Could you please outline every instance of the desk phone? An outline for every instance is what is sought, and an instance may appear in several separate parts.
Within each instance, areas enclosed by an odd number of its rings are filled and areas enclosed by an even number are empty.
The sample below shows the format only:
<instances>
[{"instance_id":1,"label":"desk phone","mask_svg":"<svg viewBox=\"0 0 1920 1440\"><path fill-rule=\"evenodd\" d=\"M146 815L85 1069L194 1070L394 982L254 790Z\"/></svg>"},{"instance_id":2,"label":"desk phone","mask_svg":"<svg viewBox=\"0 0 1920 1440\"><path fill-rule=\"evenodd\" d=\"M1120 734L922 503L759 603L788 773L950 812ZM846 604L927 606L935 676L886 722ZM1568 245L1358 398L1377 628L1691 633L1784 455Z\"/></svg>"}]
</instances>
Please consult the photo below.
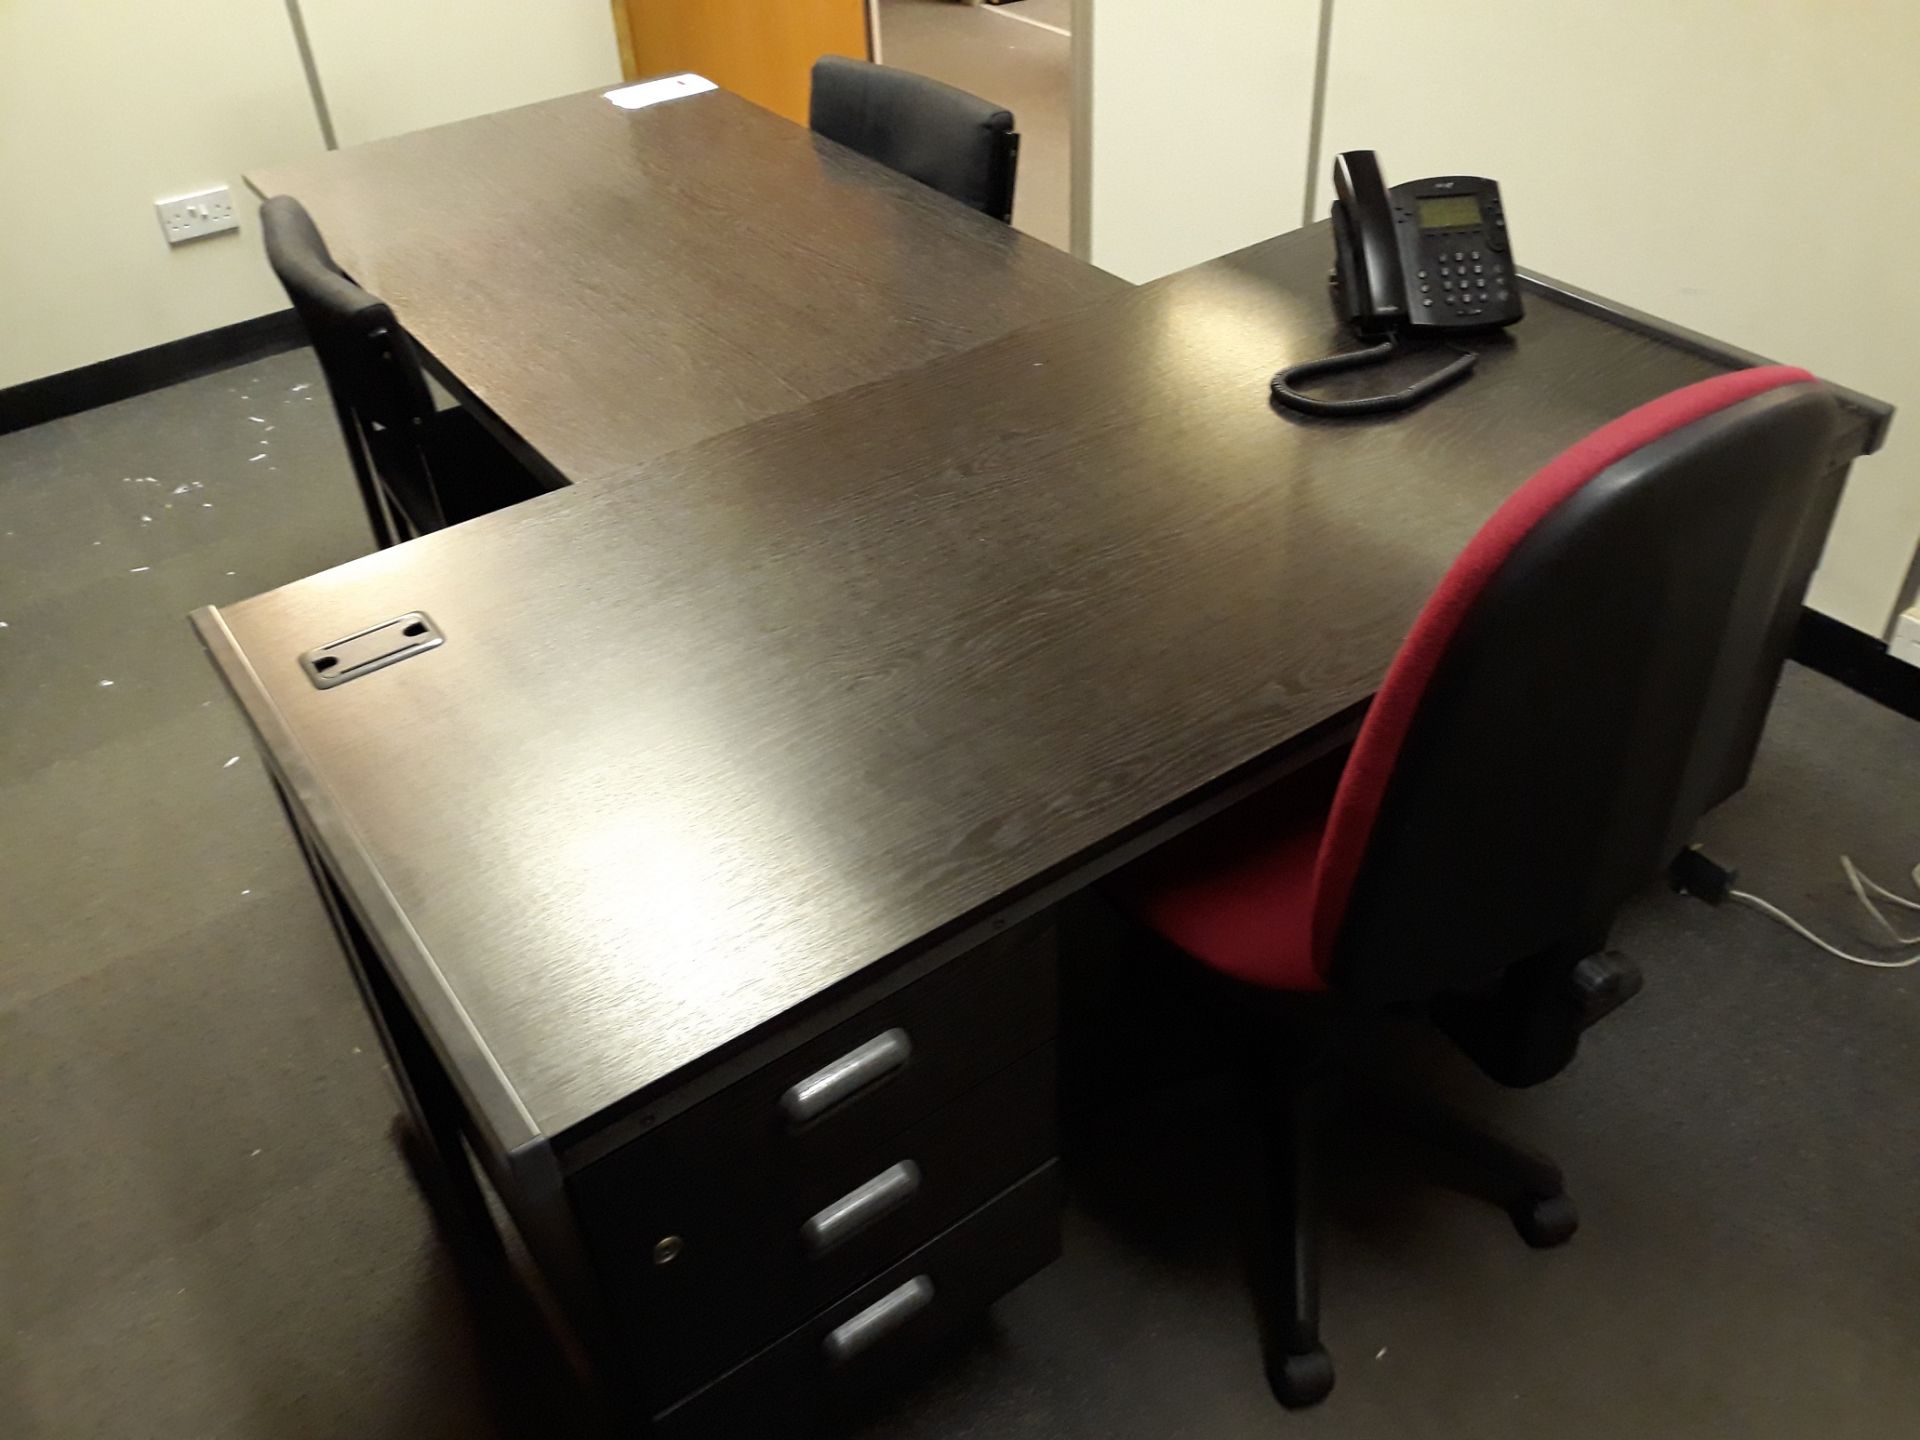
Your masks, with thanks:
<instances>
[{"instance_id":1,"label":"desk phone","mask_svg":"<svg viewBox=\"0 0 1920 1440\"><path fill-rule=\"evenodd\" d=\"M1455 330L1511 325L1524 313L1498 184L1485 177L1458 175L1426 178L1387 188L1373 151L1356 151L1337 157L1334 174L1337 199L1333 207L1336 259L1333 281L1343 317L1364 335L1397 328Z\"/></svg>"},{"instance_id":2,"label":"desk phone","mask_svg":"<svg viewBox=\"0 0 1920 1440\"><path fill-rule=\"evenodd\" d=\"M1276 402L1304 413L1326 416L1377 414L1405 409L1465 377L1477 362L1477 355L1463 350L1451 362L1399 392L1337 401L1305 394L1295 387L1306 379L1384 361L1402 349L1404 340L1494 329L1515 324L1525 313L1498 182L1473 175L1436 176L1388 187L1373 151L1348 151L1336 157L1333 175L1336 197L1332 207L1335 257L1330 279L1337 314L1360 336L1377 342L1367 348L1292 365L1275 375L1270 388Z\"/></svg>"}]
</instances>

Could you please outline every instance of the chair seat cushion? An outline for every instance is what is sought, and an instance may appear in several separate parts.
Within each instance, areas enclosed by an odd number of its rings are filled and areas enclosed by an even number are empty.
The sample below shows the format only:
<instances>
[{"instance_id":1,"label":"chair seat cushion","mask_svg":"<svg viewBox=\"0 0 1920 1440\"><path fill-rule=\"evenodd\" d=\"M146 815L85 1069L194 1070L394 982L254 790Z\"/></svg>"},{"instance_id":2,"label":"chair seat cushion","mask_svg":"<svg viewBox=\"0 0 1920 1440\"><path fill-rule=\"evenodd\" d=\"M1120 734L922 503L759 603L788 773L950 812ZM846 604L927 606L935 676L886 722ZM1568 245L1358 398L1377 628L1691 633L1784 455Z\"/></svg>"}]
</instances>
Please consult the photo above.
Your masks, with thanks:
<instances>
[{"instance_id":1,"label":"chair seat cushion","mask_svg":"<svg viewBox=\"0 0 1920 1440\"><path fill-rule=\"evenodd\" d=\"M1156 850L1108 882L1107 893L1149 927L1200 962L1235 979L1280 990L1315 991L1327 988L1312 955L1312 902L1315 866L1331 803L1345 757L1342 753L1274 786Z\"/></svg>"}]
</instances>

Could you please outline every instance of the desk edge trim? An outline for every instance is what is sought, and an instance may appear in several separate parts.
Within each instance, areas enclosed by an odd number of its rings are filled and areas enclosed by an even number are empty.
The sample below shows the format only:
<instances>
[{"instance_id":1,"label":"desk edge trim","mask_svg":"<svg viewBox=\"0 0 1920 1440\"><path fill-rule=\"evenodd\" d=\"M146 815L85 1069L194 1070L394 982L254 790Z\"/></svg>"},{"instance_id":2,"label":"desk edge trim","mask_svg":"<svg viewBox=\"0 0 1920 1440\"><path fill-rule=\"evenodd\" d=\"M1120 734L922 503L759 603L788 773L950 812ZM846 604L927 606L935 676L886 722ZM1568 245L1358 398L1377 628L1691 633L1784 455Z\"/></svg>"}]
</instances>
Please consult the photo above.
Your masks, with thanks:
<instances>
[{"instance_id":1,"label":"desk edge trim","mask_svg":"<svg viewBox=\"0 0 1920 1440\"><path fill-rule=\"evenodd\" d=\"M262 760L279 776L290 805L298 812L394 981L418 1016L477 1124L483 1127L499 1158L517 1172L525 1169L534 1151L547 1148L546 1137L397 902L349 820L322 783L217 606L193 610L189 620L254 733Z\"/></svg>"},{"instance_id":2,"label":"desk edge trim","mask_svg":"<svg viewBox=\"0 0 1920 1440\"><path fill-rule=\"evenodd\" d=\"M1776 364L1775 360L1674 323L1525 267L1517 267L1522 283L1532 291L1566 307L1735 368L1749 368ZM1822 379L1845 408L1862 418L1866 432L1858 454L1871 455L1881 448L1896 410L1893 405L1845 386Z\"/></svg>"}]
</instances>

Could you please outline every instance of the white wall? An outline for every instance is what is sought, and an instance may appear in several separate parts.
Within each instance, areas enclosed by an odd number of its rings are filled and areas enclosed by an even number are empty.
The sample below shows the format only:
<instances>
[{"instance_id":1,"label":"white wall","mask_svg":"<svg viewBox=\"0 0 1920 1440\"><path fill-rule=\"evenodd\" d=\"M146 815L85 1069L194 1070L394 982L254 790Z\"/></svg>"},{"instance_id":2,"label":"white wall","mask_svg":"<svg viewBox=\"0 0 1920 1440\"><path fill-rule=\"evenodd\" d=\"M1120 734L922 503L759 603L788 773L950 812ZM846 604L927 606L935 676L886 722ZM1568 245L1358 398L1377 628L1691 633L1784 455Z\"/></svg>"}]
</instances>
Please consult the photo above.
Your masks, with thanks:
<instances>
[{"instance_id":1,"label":"white wall","mask_svg":"<svg viewBox=\"0 0 1920 1440\"><path fill-rule=\"evenodd\" d=\"M301 7L339 145L346 146L621 81L610 0L301 0Z\"/></svg>"},{"instance_id":2,"label":"white wall","mask_svg":"<svg viewBox=\"0 0 1920 1440\"><path fill-rule=\"evenodd\" d=\"M149 5L104 5L95 0L0 0L0 183L29 200L10 203L0 233L0 387L21 383L285 308L286 302L261 255L241 172L322 149L321 133L283 0L171 0ZM302 0L308 31L342 145L618 81L619 63L608 0ZM243 219L241 230L168 248L151 207L154 199L223 183L231 185Z\"/></svg>"},{"instance_id":3,"label":"white wall","mask_svg":"<svg viewBox=\"0 0 1920 1440\"><path fill-rule=\"evenodd\" d=\"M285 302L253 243L243 234L211 237L172 250L166 245L151 204L157 198L228 182L239 196L243 168L318 150L321 142L284 9L265 0L171 0L151 6L104 5L85 0L0 0L0 181L9 193L5 223L0 225L0 387L48 375L282 308Z\"/></svg>"},{"instance_id":4,"label":"white wall","mask_svg":"<svg viewBox=\"0 0 1920 1440\"><path fill-rule=\"evenodd\" d=\"M1158 0L1094 0L1076 10L1077 59L1090 111L1075 158L1083 170L1086 253L1095 264L1133 281L1148 280L1296 227L1300 222L1319 10L1318 0L1209 0L1185 7Z\"/></svg>"},{"instance_id":5,"label":"white wall","mask_svg":"<svg viewBox=\"0 0 1920 1440\"><path fill-rule=\"evenodd\" d=\"M1920 167L1909 152L1920 133L1920 90L1912 76L1920 46L1920 8L1910 0L1574 0L1479 0L1447 7L1416 0L1337 0L1322 153L1377 148L1390 182L1465 170L1499 179L1521 263L1901 405L1886 453L1858 464L1810 599L1817 609L1878 636L1888 631L1920 534L1920 272L1911 258L1920 224ZM1203 143L1238 149L1239 138L1220 131ZM1436 59L1470 59L1469 75Z\"/></svg>"}]
</instances>

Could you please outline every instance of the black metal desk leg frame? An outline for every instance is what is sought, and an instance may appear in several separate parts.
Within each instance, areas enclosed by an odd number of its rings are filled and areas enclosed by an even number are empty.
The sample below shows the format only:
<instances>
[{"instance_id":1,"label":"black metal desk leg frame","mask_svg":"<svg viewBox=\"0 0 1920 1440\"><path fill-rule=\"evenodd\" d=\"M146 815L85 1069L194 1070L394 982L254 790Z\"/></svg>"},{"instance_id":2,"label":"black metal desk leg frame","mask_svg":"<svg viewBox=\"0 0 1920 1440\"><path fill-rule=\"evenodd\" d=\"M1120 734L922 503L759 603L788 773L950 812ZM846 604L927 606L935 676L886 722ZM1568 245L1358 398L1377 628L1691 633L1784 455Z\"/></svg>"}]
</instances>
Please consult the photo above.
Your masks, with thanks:
<instances>
[{"instance_id":1,"label":"black metal desk leg frame","mask_svg":"<svg viewBox=\"0 0 1920 1440\"><path fill-rule=\"evenodd\" d=\"M296 819L277 780L274 788L319 894L382 1047L405 1108L400 1139L404 1151L450 1240L490 1256L501 1252L499 1234L468 1157L462 1129L460 1100L432 1048L385 972L379 958Z\"/></svg>"}]
</instances>

